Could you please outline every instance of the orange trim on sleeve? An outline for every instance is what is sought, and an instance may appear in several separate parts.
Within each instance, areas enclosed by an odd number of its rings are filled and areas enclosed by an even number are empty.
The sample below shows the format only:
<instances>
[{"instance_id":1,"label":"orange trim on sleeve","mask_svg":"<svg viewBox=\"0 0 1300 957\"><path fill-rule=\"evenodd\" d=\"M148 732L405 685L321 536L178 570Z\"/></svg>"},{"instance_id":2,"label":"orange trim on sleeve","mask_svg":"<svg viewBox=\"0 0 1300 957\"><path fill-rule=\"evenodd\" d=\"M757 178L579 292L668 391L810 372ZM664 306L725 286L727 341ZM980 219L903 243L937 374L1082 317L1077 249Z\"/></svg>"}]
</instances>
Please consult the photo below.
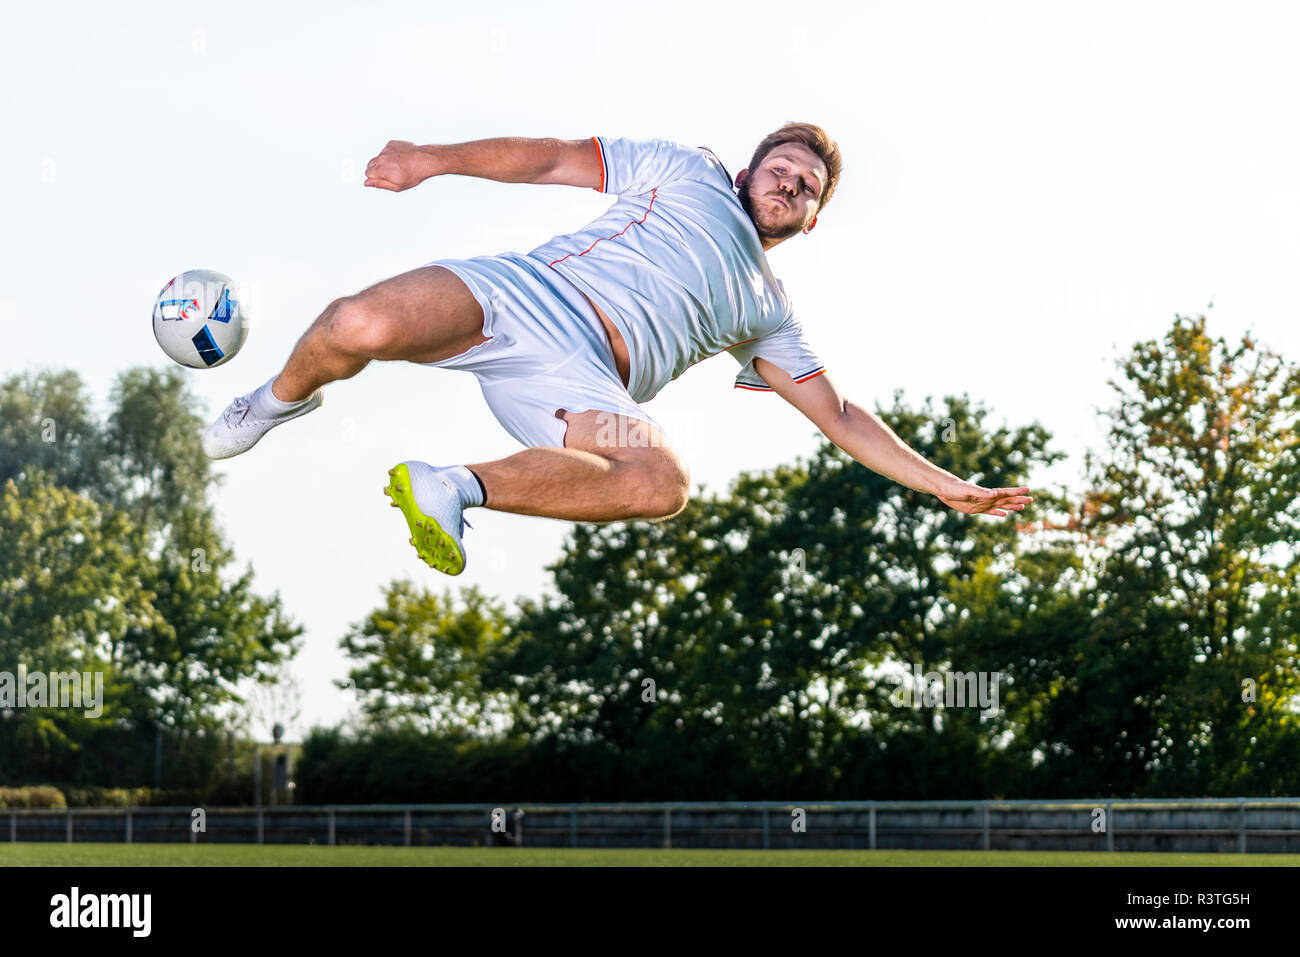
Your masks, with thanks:
<instances>
[{"instance_id":1,"label":"orange trim on sleeve","mask_svg":"<svg viewBox=\"0 0 1300 957\"><path fill-rule=\"evenodd\" d=\"M752 391L775 391L769 386L755 386L736 383L734 387L745 389ZM801 378L793 380L797 383L803 383L825 373L824 368Z\"/></svg>"},{"instance_id":2,"label":"orange trim on sleeve","mask_svg":"<svg viewBox=\"0 0 1300 957\"><path fill-rule=\"evenodd\" d=\"M603 151L596 136L592 136L591 138L596 148L598 158L601 168L601 178L600 185L596 190L603 193L605 191L606 177L606 171L603 156Z\"/></svg>"}]
</instances>

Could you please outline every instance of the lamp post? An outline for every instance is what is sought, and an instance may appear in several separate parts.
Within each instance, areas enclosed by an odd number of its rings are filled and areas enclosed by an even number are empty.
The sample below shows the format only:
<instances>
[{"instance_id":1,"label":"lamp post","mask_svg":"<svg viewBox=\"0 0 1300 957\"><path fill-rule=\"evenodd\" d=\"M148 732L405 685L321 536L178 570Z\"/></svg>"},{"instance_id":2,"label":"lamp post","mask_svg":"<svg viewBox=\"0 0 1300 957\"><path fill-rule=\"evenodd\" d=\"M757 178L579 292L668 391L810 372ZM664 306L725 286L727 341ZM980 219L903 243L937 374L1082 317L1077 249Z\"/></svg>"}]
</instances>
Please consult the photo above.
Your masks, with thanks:
<instances>
[{"instance_id":1,"label":"lamp post","mask_svg":"<svg viewBox=\"0 0 1300 957\"><path fill-rule=\"evenodd\" d=\"M279 792L285 785L285 779L288 775L284 773L283 766L281 762L283 757L281 753L277 753L272 771L271 804L272 808L277 805ZM277 752L279 752L285 729L281 723L277 722L272 729L274 743Z\"/></svg>"}]
</instances>

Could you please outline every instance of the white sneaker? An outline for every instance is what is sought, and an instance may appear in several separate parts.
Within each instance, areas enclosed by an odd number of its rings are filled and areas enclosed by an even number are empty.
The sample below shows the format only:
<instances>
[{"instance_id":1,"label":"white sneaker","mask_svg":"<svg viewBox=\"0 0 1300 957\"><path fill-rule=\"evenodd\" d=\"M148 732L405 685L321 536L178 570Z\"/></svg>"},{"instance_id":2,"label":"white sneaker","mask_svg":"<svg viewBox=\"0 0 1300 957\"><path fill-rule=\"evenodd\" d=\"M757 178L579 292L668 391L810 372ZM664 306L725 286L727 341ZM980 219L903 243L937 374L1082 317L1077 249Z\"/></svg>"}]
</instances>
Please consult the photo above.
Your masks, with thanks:
<instances>
[{"instance_id":1,"label":"white sneaker","mask_svg":"<svg viewBox=\"0 0 1300 957\"><path fill-rule=\"evenodd\" d=\"M431 567L450 575L459 575L465 568L466 556L462 541L465 526L473 527L463 517L464 508L459 491L453 483L438 475L439 470L426 463L411 461L402 463L389 470L390 482L383 490L392 500L392 506L401 508L412 535L408 543L414 546L420 558Z\"/></svg>"},{"instance_id":2,"label":"white sneaker","mask_svg":"<svg viewBox=\"0 0 1300 957\"><path fill-rule=\"evenodd\" d=\"M204 434L202 442L203 450L208 457L214 459L224 459L240 454L252 448L266 432L275 427L314 410L323 404L323 390L318 390L298 407L283 415L271 418L261 418L254 413L251 406L251 393L235 399Z\"/></svg>"}]
</instances>

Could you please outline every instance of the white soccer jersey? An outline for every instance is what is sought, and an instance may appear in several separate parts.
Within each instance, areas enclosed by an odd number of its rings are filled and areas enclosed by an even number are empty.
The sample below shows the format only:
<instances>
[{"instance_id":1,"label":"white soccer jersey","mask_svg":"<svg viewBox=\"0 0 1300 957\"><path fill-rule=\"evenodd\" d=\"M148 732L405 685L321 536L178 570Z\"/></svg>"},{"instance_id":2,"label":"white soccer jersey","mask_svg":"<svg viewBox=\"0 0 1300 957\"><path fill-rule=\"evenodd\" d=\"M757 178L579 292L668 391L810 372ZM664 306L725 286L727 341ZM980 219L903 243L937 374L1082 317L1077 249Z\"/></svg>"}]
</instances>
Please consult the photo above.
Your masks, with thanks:
<instances>
[{"instance_id":1,"label":"white soccer jersey","mask_svg":"<svg viewBox=\"0 0 1300 957\"><path fill-rule=\"evenodd\" d=\"M772 275L756 229L741 204L728 174L713 152L662 140L642 141L593 137L602 159L602 181L599 190L619 197L606 213L576 233L556 237L532 251L597 303L621 332L628 346L630 367L628 392L637 403L652 399L662 387L699 360L728 349L742 366L735 387L771 391L754 369L753 358L763 357L801 382L822 373L823 365L808 345L781 283Z\"/></svg>"}]
</instances>

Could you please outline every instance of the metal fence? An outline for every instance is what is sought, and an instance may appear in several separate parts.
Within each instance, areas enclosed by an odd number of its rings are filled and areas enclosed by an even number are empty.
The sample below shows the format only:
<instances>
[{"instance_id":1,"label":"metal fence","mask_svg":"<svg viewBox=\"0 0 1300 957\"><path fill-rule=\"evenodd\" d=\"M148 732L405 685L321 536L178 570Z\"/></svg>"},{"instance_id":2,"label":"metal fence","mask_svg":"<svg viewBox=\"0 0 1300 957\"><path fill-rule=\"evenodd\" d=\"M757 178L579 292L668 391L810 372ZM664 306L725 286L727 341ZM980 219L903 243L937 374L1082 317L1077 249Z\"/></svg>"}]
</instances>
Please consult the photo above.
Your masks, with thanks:
<instances>
[{"instance_id":1,"label":"metal fence","mask_svg":"<svg viewBox=\"0 0 1300 957\"><path fill-rule=\"evenodd\" d=\"M512 844L551 847L801 848L1150 851L1181 852L1300 852L1300 798L1240 799L1061 801L655 803L639 804L355 805L254 808L152 807L0 810L0 823L7 814L9 841L164 843L245 843L408 846Z\"/></svg>"}]
</instances>

